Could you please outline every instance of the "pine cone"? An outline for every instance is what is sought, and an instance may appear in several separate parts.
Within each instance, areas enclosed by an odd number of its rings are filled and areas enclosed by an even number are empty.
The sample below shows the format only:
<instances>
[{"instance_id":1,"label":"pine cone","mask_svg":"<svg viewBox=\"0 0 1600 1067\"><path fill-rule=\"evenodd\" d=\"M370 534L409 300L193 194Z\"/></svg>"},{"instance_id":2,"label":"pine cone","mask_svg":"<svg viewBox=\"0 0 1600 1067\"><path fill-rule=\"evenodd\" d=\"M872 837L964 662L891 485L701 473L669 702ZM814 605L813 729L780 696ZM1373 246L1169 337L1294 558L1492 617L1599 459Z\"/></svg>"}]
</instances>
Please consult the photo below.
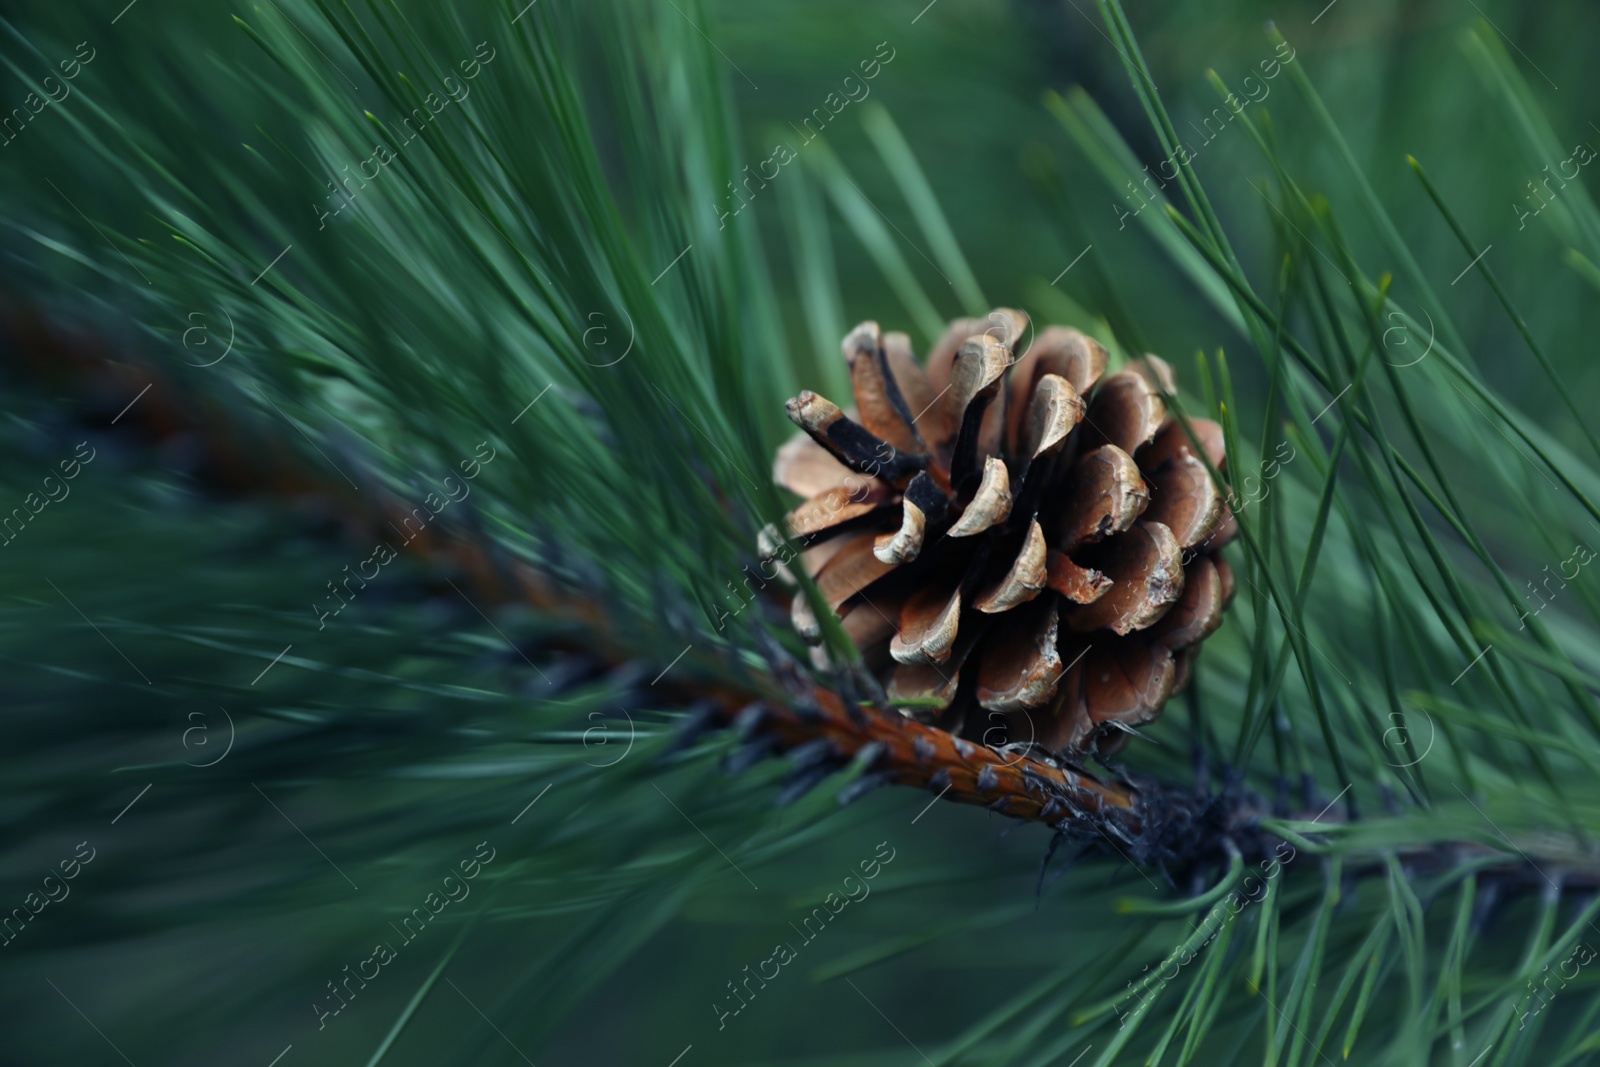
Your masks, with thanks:
<instances>
[{"instance_id":1,"label":"pine cone","mask_svg":"<svg viewBox=\"0 0 1600 1067\"><path fill-rule=\"evenodd\" d=\"M921 367L906 336L863 322L842 342L858 410L854 418L810 390L787 402L788 416L805 431L779 449L775 482L807 499L788 515L789 535L806 548L799 558L896 707L956 734L994 744L1035 743L1063 757L1110 756L1183 685L1200 642L1216 629L1233 591L1233 576L1216 551L1237 530L1222 494L1183 428L1167 411L1162 395L1176 391L1169 365L1150 355L1103 379L1106 349L1076 330L1052 326L1012 356L1030 326L1022 312L999 308L985 320L955 320ZM821 628L802 590L792 601L795 627L820 655ZM1225 462L1221 427L1198 418L1189 424L1213 466Z\"/></svg>"}]
</instances>

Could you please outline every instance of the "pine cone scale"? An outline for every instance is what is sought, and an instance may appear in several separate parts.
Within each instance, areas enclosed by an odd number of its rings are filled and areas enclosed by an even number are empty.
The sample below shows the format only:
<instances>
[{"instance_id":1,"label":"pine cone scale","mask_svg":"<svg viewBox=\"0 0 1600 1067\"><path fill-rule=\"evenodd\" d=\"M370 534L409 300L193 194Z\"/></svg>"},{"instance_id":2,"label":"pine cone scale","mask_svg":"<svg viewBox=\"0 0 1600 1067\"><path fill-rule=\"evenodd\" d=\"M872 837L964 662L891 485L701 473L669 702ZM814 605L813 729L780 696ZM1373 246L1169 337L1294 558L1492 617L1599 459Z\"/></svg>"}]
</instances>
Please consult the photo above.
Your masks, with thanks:
<instances>
[{"instance_id":1,"label":"pine cone scale","mask_svg":"<svg viewBox=\"0 0 1600 1067\"><path fill-rule=\"evenodd\" d=\"M843 345L861 423L868 431L900 452L922 456L927 450L914 424L914 416L894 375L876 323L868 322L860 325L846 337Z\"/></svg>"}]
</instances>

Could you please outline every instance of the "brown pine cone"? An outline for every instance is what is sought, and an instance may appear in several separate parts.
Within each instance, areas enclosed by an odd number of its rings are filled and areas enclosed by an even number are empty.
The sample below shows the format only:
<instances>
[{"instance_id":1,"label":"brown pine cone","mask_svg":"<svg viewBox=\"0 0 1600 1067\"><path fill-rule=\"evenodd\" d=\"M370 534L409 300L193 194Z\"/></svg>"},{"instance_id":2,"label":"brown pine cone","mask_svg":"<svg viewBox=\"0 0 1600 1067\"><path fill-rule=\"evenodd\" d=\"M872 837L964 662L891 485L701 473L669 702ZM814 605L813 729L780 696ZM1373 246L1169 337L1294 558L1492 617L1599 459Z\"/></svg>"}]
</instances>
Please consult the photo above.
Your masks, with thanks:
<instances>
[{"instance_id":1,"label":"brown pine cone","mask_svg":"<svg viewBox=\"0 0 1600 1067\"><path fill-rule=\"evenodd\" d=\"M804 431L778 451L773 474L777 483L807 499L788 515L789 534L806 549L799 558L896 707L952 732L991 744L1036 743L1063 757L1109 756L1184 683L1200 642L1216 629L1233 591L1233 575L1216 551L1236 529L1222 493L1161 397L1176 390L1169 366L1150 355L1103 379L1107 351L1077 330L1051 326L1012 355L1030 327L1022 312L998 308L987 320L957 319L921 367L906 336L863 322L842 342L858 410L854 418L809 390L787 402L788 415ZM1224 463L1223 435L1217 423L1196 419L1190 428L1217 469ZM820 646L821 628L803 592L792 601L795 626L809 642Z\"/></svg>"}]
</instances>

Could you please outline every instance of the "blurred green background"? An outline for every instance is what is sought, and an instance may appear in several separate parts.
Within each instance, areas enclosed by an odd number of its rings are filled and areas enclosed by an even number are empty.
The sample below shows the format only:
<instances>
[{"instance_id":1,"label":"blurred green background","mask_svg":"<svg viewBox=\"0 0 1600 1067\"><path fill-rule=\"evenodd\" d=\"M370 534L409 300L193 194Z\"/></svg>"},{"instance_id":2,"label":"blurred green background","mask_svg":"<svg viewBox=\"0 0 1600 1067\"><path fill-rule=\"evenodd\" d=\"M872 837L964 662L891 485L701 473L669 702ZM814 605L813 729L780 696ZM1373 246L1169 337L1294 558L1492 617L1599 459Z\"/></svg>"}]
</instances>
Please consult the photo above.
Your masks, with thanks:
<instances>
[{"instance_id":1,"label":"blurred green background","mask_svg":"<svg viewBox=\"0 0 1600 1067\"><path fill-rule=\"evenodd\" d=\"M449 958L448 978L419 1003L385 1064L912 1064L983 1023L990 1062L1054 1063L1067 1019L1009 1013L1059 998L1077 957L1098 966L1123 933L1074 899L1109 880L1139 894L1151 890L1131 867L1096 865L1034 895L1046 832L890 789L824 821L830 797L772 818L803 837L738 872L705 843L744 806L768 803L774 770L676 779L683 819L663 805L640 756L585 774L616 750L578 746L559 783L513 826L510 819L552 779L536 760L521 768L516 669L477 647L472 692L436 695L473 706L478 748L424 698L395 698L355 671L307 681L302 702L406 712L409 744L433 729L453 734L436 763L364 779L354 765L272 812L240 781L204 776L160 786L114 826L108 822L146 780L137 767L172 759L190 707L155 709L132 682L114 699L81 683L105 649L68 647L40 633L34 652L56 672L44 681L11 650L18 694L4 744L43 757L15 790L0 869L0 905L21 901L47 869L87 838L100 852L42 928L0 952L0 1063L271 1064L366 1063L455 944L464 924L431 931L320 1034L306 1005L480 841L535 865ZM1093 6L1073 0L898 0L888 4L758 2L681 7L721 54L747 161L769 157L882 41L895 56L827 128L824 141L880 216L941 317L963 306L860 120L884 107L918 160L989 302L1027 308L1039 322L1091 314L1124 324L1189 377L1196 351L1229 350L1247 425L1255 427L1267 378L1241 335L1201 297L1142 227L1118 217L1131 201L1082 152L1044 100L1081 86L1152 167L1162 156ZM1558 210L1518 225L1530 182L1558 161L1532 151L1463 41L1477 31L1506 47L1561 145L1600 144L1592 107L1600 79L1583 44L1600 36L1600 9L1584 4L1313 2L1293 5L1207 1L1130 5L1144 53L1247 272L1269 287L1285 223L1264 198L1272 172L1243 130L1230 125L1209 144L1195 129L1218 104L1206 71L1235 88L1275 52L1262 27L1272 19L1316 83L1372 187L1472 345L1487 382L1562 442L1581 438L1529 367L1515 329L1491 299L1462 251L1405 163L1408 152L1423 162L1553 357L1568 393L1586 402L1600 384L1593 348L1596 285L1573 266ZM271 64L233 20L262 13L210 3L102 0L94 5L27 4L7 10L0 106L19 106L31 79L86 40L96 51L69 97L0 149L7 294L150 350L171 349L179 329L128 338L121 291L102 269L70 257L41 259L34 236L85 216L146 241L165 239L116 174L76 148L67 132L73 108L99 107L158 131L175 115L212 136L192 145L194 197L219 194L219 173L248 179L279 112L243 90L238 72ZM136 528L59 529L42 557L66 575L115 550L171 568L161 595L202 614L228 602L229 569L204 554L218 543L276 552L312 586L350 560L340 548L294 547L298 528L265 509L206 513L111 467L102 492L152 517ZM825 238L839 281L834 323L801 302L779 188L753 202L790 343L836 376L836 328L867 318L912 333L922 351L932 339L836 210ZM1368 270L1402 272L1353 208L1363 196L1281 76L1265 99L1277 148L1308 190L1329 198ZM865 902L853 904L724 1030L712 1005L883 841L896 852ZM445 629L427 606L397 606L383 641L428 643ZM26 485L38 449L23 430L40 412L12 410L6 485ZM370 735L337 734L299 758L354 762L395 720L373 717ZM372 826L403 843L400 810L429 817L426 849L368 846ZM586 805L623 790L636 822L610 838ZM635 882L599 921L587 911L608 872L629 869ZM154 815L161 790L210 809L188 838L181 814ZM41 620L34 579L16 572L11 621ZM213 667L152 646L133 659L203 676ZM1178 766L1187 740L1172 715L1149 732ZM444 661L411 680L443 687L462 681ZM1130 979L1161 947L1122 949ZM286 823L291 817L333 859L326 865ZM774 439L786 429L778 408L758 416ZM695 854L690 878L660 858ZM492 34L503 12L467 11ZM101 613L116 613L116 590L99 586ZM362 888L346 901L333 862ZM116 905L96 899L96 882L119 886ZM572 712L570 742L588 726L583 705Z\"/></svg>"}]
</instances>

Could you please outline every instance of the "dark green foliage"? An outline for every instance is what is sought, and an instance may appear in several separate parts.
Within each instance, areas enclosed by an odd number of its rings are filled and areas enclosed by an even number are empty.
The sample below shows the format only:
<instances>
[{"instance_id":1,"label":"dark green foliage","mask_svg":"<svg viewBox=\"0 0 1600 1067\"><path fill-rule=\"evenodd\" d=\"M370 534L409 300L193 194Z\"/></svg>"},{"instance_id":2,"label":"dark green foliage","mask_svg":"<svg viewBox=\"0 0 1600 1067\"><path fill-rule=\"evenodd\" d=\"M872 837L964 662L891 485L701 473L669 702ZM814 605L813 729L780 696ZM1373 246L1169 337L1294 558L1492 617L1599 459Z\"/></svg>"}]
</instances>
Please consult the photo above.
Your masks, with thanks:
<instances>
[{"instance_id":1,"label":"dark green foliage","mask_svg":"<svg viewBox=\"0 0 1600 1067\"><path fill-rule=\"evenodd\" d=\"M330 1063L663 1063L882 1063L1580 1063L1597 1051L1595 967L1555 982L1600 936L1597 581L1574 547L1600 544L1600 445L1589 422L1600 215L1578 179L1526 221L1503 207L1575 151L1583 77L1545 57L1595 31L1587 11L1494 27L1409 6L1307 15L1262 35L1248 5L1184 4L1133 21L1118 3L966 7L864 15L851 5L710 12L690 3L407 5L280 0L236 12L141 2L120 14L42 9L5 26L9 108L84 39L95 51L64 103L43 108L4 148L6 297L99 333L192 391L271 426L319 479L416 502L484 441L497 453L475 481L470 522L502 551L554 573L612 620L608 637L529 608L480 611L437 563L407 554L324 629L309 606L370 549L351 549L322 500L222 499L171 469L204 440L153 447L81 409L98 384L8 379L0 484L16 506L83 439L98 457L7 546L0 657L5 666L3 906L18 905L83 840L97 857L3 952L4 1061L163 1063ZM1253 799L1273 865L1220 854L1193 885L1094 855L1032 895L1045 836L892 790L837 811L837 779L776 811L780 764L723 776L724 737L670 749L700 687L767 678L786 613L746 589L757 530L785 507L767 477L785 397L804 386L843 396L837 337L866 316L928 344L947 319L993 301L1093 332L1120 358L1152 349L1180 366L1182 413L1224 423L1240 522L1238 598L1185 696L1125 756L1140 774ZM323 1030L306 1008L483 841L496 851L473 887ZM897 851L870 894L721 1030L714 1003L885 840ZM791 127L885 38L896 56L815 141ZM736 216L726 187L777 143L795 153ZM1127 186L1183 142L1193 159L1137 212ZM1269 97L1235 112L1227 97L1276 56ZM1049 28L1033 66L1019 25Z\"/></svg>"}]
</instances>

